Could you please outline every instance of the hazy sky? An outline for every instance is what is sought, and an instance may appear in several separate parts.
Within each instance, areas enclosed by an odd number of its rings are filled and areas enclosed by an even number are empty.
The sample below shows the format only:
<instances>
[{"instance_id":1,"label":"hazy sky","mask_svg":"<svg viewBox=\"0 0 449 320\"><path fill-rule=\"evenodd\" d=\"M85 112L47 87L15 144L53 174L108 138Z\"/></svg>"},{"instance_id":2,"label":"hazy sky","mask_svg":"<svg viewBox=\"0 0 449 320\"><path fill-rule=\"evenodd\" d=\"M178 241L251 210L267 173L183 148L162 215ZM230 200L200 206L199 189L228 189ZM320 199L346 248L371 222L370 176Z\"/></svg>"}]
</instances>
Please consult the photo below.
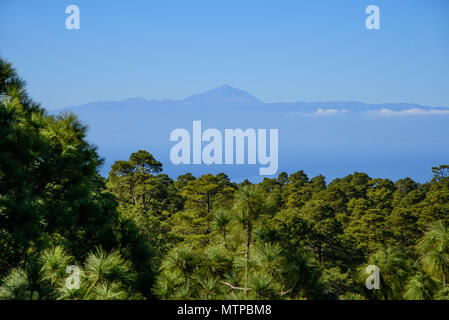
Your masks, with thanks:
<instances>
[{"instance_id":1,"label":"hazy sky","mask_svg":"<svg viewBox=\"0 0 449 320\"><path fill-rule=\"evenodd\" d=\"M369 103L384 102L408 102L434 106L449 106L449 0L393 0L267 1L228 0L140 1L61 0L49 1L0 0L0 55L14 63L21 76L26 79L31 96L49 109L101 100L116 100L140 96L148 98L181 98L226 84L248 91L263 102L286 101L357 100ZM72 4L78 5L81 13L81 30L67 30L65 7ZM380 7L380 30L368 30L365 26L365 9L370 3Z\"/></svg>"}]
</instances>

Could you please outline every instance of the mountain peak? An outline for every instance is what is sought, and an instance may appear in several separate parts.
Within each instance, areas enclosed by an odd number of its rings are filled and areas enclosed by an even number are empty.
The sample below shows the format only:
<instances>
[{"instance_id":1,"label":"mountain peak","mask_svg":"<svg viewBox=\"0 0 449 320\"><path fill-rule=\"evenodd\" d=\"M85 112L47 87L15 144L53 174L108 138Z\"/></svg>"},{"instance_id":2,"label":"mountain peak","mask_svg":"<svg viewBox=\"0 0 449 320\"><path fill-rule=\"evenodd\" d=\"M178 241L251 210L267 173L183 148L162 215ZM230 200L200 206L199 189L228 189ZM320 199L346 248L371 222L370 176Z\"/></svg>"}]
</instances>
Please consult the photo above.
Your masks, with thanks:
<instances>
[{"instance_id":1,"label":"mountain peak","mask_svg":"<svg viewBox=\"0 0 449 320\"><path fill-rule=\"evenodd\" d=\"M253 96L245 91L235 88L225 84L225 85L208 91L200 94L195 94L191 96L184 100L187 103L202 103L200 104L209 103L207 104L216 103L225 103L229 102L251 104L257 104L261 102Z\"/></svg>"}]
</instances>

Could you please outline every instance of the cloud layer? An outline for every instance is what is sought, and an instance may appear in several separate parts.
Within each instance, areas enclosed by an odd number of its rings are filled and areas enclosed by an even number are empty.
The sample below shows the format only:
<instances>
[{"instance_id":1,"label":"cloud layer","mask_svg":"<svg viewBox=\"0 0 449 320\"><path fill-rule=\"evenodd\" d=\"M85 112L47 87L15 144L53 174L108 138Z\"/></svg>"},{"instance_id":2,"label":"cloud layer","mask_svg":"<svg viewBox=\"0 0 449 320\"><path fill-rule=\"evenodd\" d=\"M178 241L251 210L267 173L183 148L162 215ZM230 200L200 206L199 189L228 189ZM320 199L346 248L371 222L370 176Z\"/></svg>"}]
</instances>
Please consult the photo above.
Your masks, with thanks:
<instances>
[{"instance_id":1,"label":"cloud layer","mask_svg":"<svg viewBox=\"0 0 449 320\"><path fill-rule=\"evenodd\" d=\"M366 114L373 116L383 116L387 117L394 116L406 116L427 115L447 115L449 114L449 110L433 109L428 110L417 108L404 109L402 110L397 111L389 109L384 108L378 111L366 111Z\"/></svg>"},{"instance_id":2,"label":"cloud layer","mask_svg":"<svg viewBox=\"0 0 449 320\"><path fill-rule=\"evenodd\" d=\"M446 110L442 109L431 109L413 108L398 110L394 110L386 108L383 108L379 110L374 110L364 111L360 113L373 117L386 117L409 116L428 116L449 115L449 109ZM327 109L319 108L312 112L293 112L289 115L296 115L310 117L324 117L341 115L350 112L349 110L345 109L340 110L334 109ZM352 114L355 111L351 111Z\"/></svg>"},{"instance_id":3,"label":"cloud layer","mask_svg":"<svg viewBox=\"0 0 449 320\"><path fill-rule=\"evenodd\" d=\"M292 113L296 115L297 115L313 117L321 117L332 116L346 113L349 111L345 109L341 110L329 109L326 109L318 108L315 112L311 113L298 112Z\"/></svg>"}]
</instances>

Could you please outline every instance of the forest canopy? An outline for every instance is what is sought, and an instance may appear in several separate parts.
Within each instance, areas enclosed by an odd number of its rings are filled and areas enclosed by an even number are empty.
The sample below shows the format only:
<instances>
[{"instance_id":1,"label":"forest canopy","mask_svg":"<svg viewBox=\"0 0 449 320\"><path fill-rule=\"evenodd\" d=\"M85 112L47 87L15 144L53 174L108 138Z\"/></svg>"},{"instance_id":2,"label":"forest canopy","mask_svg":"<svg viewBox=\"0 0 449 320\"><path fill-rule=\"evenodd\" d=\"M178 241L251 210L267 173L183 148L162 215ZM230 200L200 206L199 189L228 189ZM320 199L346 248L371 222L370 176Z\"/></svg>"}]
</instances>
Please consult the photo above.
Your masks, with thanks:
<instances>
[{"instance_id":1,"label":"forest canopy","mask_svg":"<svg viewBox=\"0 0 449 320\"><path fill-rule=\"evenodd\" d=\"M301 170L291 174L283 172L277 177L254 184L246 180L241 183L232 182L225 173L194 176L188 172L174 180L163 172L163 165L147 150L137 150L128 158L114 163L106 179L97 171L103 162L95 147L86 141L87 129L72 112L51 116L27 95L25 84L9 62L0 60L0 299L413 299L449 299L449 164L432 167L433 180L420 184L407 177L396 181L371 177L361 171L327 182L324 176L309 177ZM370 265L378 266L380 273L380 290L370 290L365 286L366 268ZM78 266L81 285L77 289L67 286L67 266Z\"/></svg>"}]
</instances>

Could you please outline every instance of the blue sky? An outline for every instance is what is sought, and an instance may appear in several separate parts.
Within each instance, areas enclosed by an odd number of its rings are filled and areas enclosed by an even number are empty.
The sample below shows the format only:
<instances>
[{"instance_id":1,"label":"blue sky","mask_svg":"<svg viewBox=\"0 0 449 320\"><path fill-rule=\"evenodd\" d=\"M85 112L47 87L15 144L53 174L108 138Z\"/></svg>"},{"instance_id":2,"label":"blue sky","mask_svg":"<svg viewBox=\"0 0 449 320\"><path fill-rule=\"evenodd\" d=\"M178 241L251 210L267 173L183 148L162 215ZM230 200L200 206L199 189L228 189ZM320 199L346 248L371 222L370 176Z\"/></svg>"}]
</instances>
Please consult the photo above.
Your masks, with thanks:
<instances>
[{"instance_id":1,"label":"blue sky","mask_svg":"<svg viewBox=\"0 0 449 320\"><path fill-rule=\"evenodd\" d=\"M226 84L248 91L263 102L294 101L356 100L369 103L386 102L407 102L435 106L449 106L449 0L359 1L354 0L276 1L205 1L111 1L73 0L69 1L1 0L0 5L0 55L13 62L22 77L26 78L31 96L49 109L101 100L117 100L140 96L148 98L181 98ZM81 29L69 31L65 27L65 7L71 4L79 5L81 13ZM367 30L365 26L365 7L371 3L380 7L381 30Z\"/></svg>"}]
</instances>

